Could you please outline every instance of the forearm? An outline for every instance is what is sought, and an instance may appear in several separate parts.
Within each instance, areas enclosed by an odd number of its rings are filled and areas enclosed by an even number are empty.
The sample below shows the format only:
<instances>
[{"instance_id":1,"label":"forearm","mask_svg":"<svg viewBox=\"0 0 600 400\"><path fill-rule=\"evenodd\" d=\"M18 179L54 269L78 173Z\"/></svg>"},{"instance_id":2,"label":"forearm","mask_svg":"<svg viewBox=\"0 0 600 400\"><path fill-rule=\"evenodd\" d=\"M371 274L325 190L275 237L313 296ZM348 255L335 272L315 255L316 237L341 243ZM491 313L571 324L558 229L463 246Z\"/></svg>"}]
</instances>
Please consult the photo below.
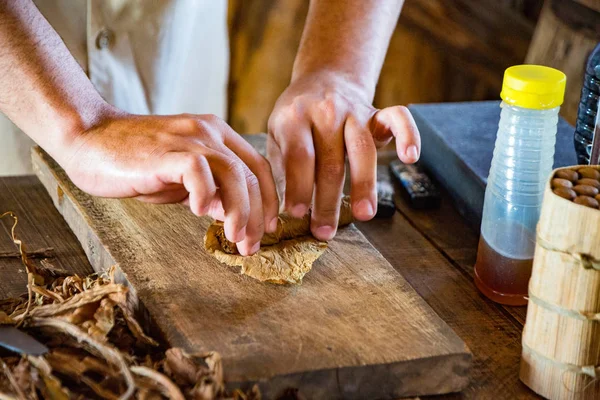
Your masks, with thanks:
<instances>
[{"instance_id":1,"label":"forearm","mask_svg":"<svg viewBox=\"0 0 600 400\"><path fill-rule=\"evenodd\" d=\"M311 0L309 11L299 50L294 65L292 81L310 73L330 72L340 74L359 85L372 98L393 30L399 16L403 0Z\"/></svg>"},{"instance_id":2,"label":"forearm","mask_svg":"<svg viewBox=\"0 0 600 400\"><path fill-rule=\"evenodd\" d=\"M0 0L0 109L18 126L53 156L72 140L73 136L93 125L102 114L111 109L103 100L72 56L60 38L30 0Z\"/></svg>"}]
</instances>

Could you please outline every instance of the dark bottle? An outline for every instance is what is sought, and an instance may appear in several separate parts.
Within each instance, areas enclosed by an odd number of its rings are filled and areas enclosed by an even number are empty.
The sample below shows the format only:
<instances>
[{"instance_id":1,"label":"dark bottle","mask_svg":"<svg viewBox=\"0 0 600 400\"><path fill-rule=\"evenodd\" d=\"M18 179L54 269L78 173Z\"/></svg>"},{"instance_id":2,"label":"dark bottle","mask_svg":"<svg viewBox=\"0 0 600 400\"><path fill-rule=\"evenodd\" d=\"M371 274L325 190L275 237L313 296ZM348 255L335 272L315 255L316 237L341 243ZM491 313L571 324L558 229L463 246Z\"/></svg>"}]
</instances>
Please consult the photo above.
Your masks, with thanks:
<instances>
[{"instance_id":1,"label":"dark bottle","mask_svg":"<svg viewBox=\"0 0 600 400\"><path fill-rule=\"evenodd\" d=\"M594 134L596 117L598 113L600 94L600 44L598 44L589 56L585 71L584 79L580 102L577 115L576 128L574 136L575 149L577 154L578 164L589 164L591 150Z\"/></svg>"}]
</instances>

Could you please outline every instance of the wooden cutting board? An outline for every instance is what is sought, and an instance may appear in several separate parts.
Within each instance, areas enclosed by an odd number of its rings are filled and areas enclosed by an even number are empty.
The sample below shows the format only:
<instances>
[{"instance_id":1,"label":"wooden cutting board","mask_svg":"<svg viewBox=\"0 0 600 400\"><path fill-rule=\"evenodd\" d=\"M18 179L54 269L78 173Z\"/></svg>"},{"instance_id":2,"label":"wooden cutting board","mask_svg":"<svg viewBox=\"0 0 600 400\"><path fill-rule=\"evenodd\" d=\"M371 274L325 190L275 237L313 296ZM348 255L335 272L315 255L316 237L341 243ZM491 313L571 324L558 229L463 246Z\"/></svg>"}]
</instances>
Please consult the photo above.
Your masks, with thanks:
<instances>
[{"instance_id":1,"label":"wooden cutting board","mask_svg":"<svg viewBox=\"0 0 600 400\"><path fill-rule=\"evenodd\" d=\"M94 269L100 272L116 264L120 279L130 286L135 299L149 314L169 345L182 347L191 352L217 351L222 355L227 386L248 388L257 381L265 398L275 398L289 387L298 388L306 399L349 399L394 398L459 391L467 385L471 356L466 346L354 226L342 229L299 286L283 286L261 283L238 273L237 269L220 264L203 250L203 237L210 220L196 217L181 205L149 205L137 201L94 198L77 189L58 165L40 149L34 149L32 157L35 171L61 213L81 243Z\"/></svg>"}]
</instances>

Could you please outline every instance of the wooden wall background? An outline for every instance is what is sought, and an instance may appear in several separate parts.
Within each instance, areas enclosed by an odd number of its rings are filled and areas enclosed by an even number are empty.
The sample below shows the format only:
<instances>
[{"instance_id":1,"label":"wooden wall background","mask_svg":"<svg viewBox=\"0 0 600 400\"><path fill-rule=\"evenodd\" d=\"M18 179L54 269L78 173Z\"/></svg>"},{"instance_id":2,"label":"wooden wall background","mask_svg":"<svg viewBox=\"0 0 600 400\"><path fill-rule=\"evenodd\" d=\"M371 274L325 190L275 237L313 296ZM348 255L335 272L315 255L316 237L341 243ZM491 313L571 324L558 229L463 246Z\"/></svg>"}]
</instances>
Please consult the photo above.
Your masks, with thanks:
<instances>
[{"instance_id":1,"label":"wooden wall background","mask_svg":"<svg viewBox=\"0 0 600 400\"><path fill-rule=\"evenodd\" d=\"M563 108L563 115L574 124L585 58L600 36L599 26L589 22L600 16L594 9L600 10L600 0L547 0L545 5L543 0L406 0L400 19L392 38L375 97L375 106L382 107L390 105L429 102L498 99L504 68L527 61L558 67L568 74L568 103ZM229 94L229 123L240 133L251 133L265 131L269 114L277 98L289 82L292 67L308 8L308 0L229 0L229 19L231 58ZM587 12L571 11L571 7L564 7L564 3L573 3Z\"/></svg>"},{"instance_id":2,"label":"wooden wall background","mask_svg":"<svg viewBox=\"0 0 600 400\"><path fill-rule=\"evenodd\" d=\"M525 61L529 63L549 65L562 71L567 75L567 85L564 104L561 108L561 113L571 124L575 124L578 105L580 98L585 66L588 57L592 50L600 41L600 0L547 0L544 6Z\"/></svg>"}]
</instances>

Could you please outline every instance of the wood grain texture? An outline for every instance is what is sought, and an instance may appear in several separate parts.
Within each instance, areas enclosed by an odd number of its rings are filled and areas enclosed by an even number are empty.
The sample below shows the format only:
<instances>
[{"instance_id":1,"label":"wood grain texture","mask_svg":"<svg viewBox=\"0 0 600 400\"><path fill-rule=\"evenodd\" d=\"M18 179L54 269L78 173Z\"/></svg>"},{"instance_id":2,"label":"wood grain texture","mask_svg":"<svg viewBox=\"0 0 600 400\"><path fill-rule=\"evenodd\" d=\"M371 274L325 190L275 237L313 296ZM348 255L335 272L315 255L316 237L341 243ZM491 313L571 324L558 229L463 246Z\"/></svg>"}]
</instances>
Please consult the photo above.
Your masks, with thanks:
<instances>
[{"instance_id":1,"label":"wood grain texture","mask_svg":"<svg viewBox=\"0 0 600 400\"><path fill-rule=\"evenodd\" d=\"M600 325L596 317L600 312L600 271L585 265L584 260L600 260L600 236L598 232L600 224L600 211L579 205L554 194L548 178L541 211L532 276L529 287L530 302L523 337L523 356L521 366L521 379L531 388L545 397L550 398L575 400L600 399L600 381L582 372L581 368L596 368L600 363Z\"/></svg>"},{"instance_id":2,"label":"wood grain texture","mask_svg":"<svg viewBox=\"0 0 600 400\"><path fill-rule=\"evenodd\" d=\"M375 101L377 108L400 104L493 99L498 99L504 70L509 66L523 63L533 31L533 22L525 17L526 13L534 12L537 5L530 1L520 2L485 0L481 1L463 0L406 0L398 24L393 34L378 85Z\"/></svg>"},{"instance_id":3,"label":"wood grain texture","mask_svg":"<svg viewBox=\"0 0 600 400\"><path fill-rule=\"evenodd\" d=\"M264 0L255 1L229 0L230 72L228 92L229 96L229 122L236 131L246 133L266 132L268 118L277 99L290 82L293 64L303 29L309 2L305 0L288 0L284 1Z\"/></svg>"},{"instance_id":4,"label":"wood grain texture","mask_svg":"<svg viewBox=\"0 0 600 400\"><path fill-rule=\"evenodd\" d=\"M98 271L117 264L120 275L147 309L168 343L195 352L215 350L222 354L228 383L245 387L258 381L266 398L272 398L288 387L299 387L306 398L393 398L413 395L443 393L459 390L466 385L471 356L465 345L353 226L341 231L300 287L267 285L238 274L234 270L219 263L203 250L202 237L210 221L206 218L197 218L181 205L153 206L134 201L92 198L73 186L60 168L44 153L37 151L33 154L35 170L59 210L81 243L93 267Z\"/></svg>"},{"instance_id":5,"label":"wood grain texture","mask_svg":"<svg viewBox=\"0 0 600 400\"><path fill-rule=\"evenodd\" d=\"M589 8L597 11L600 12L600 0L573 0Z\"/></svg>"},{"instance_id":6,"label":"wood grain texture","mask_svg":"<svg viewBox=\"0 0 600 400\"><path fill-rule=\"evenodd\" d=\"M546 65L556 68L564 72L567 77L567 84L564 103L561 107L561 115L574 126L577 115L577 109L579 104L585 67L589 54L600 40L600 30L580 29L574 26L572 21L566 21L566 15L562 19L557 16L553 10L553 2L555 6L562 3L554 0L547 1L543 9L528 52L526 63ZM588 14L596 14L597 23L600 28L600 13L592 9L587 9ZM575 21L579 17L572 15Z\"/></svg>"},{"instance_id":7,"label":"wood grain texture","mask_svg":"<svg viewBox=\"0 0 600 400\"><path fill-rule=\"evenodd\" d=\"M437 185L443 195L443 200L439 209L425 210L414 210L399 194L399 186L395 183L396 190L395 203L399 212L408 219L421 234L452 263L462 270L464 274L472 280L474 276L474 265L476 260L479 237L479 232L472 229L461 216L453 205L450 196L441 185ZM503 310L517 320L520 324L524 324L527 311L526 307L500 306ZM387 165L397 158L395 150L380 152L378 158L380 164Z\"/></svg>"},{"instance_id":8,"label":"wood grain texture","mask_svg":"<svg viewBox=\"0 0 600 400\"><path fill-rule=\"evenodd\" d=\"M391 219L374 220L367 223L357 223L358 227L385 257L408 281L427 302L465 341L474 354L474 366L470 385L459 394L449 395L444 398L477 399L519 399L540 398L519 381L519 360L521 352L520 342L526 308L502 306L492 302L478 292L473 282L473 268L477 250L478 236L452 206L448 194L442 191L443 196L442 207L438 210L418 211L410 209L403 201L397 191L395 198L398 211ZM252 135L245 138L264 155L265 135ZM395 156L395 150L381 149L378 155L378 164L387 165ZM347 180L345 192L349 191L349 184Z\"/></svg>"},{"instance_id":9,"label":"wood grain texture","mask_svg":"<svg viewBox=\"0 0 600 400\"><path fill-rule=\"evenodd\" d=\"M503 73L507 66L523 63L534 28L534 20L541 5L541 0L406 0L387 55L378 84L374 103L378 107L400 104L447 101L498 99ZM231 66L229 92L229 122L237 132L253 133L265 131L269 115L278 97L289 82L296 51L299 43L309 3L304 0L275 1L271 0L229 0L229 26L231 42Z\"/></svg>"},{"instance_id":10,"label":"wood grain texture","mask_svg":"<svg viewBox=\"0 0 600 400\"><path fill-rule=\"evenodd\" d=\"M420 220L426 214L416 213L387 220L375 220L358 226L372 242L405 277L415 289L443 319L469 343L474 354L474 362L478 370L473 374L470 385L460 393L432 397L426 396L420 399L442 400L455 399L492 399L499 400L521 398L540 398L519 383L514 375L515 363L519 349L514 343L518 343L518 336L522 326L506 316L501 309L486 306L489 302L474 290L471 278L467 276L452 261L434 261L434 265L425 270L420 263L412 265L397 261L394 257L405 255L408 247L415 254L419 254L417 246L421 243L426 247L422 254L433 252L431 239L414 240L413 235L423 236L413 228L420 225ZM6 193L12 192L9 198L15 197L19 199L21 213L37 209L46 217L34 226L22 226L22 230L45 238L43 223L64 226L66 232L57 242L68 248L78 248L83 262L88 263L77 240L53 205L41 183L34 177L1 178L9 188L0 192L0 209L6 209ZM0 263L0 284L21 279L17 270ZM454 225L466 225L464 221L436 214L440 219L435 225L438 231L452 230L447 221L452 220ZM389 239L393 233L405 235L409 240ZM28 201L30 192L39 191L43 196L34 196L35 202ZM25 278L15 288L21 293L25 283ZM470 329L480 324L489 326L485 328ZM448 206L447 212L457 214L455 210ZM442 201L448 205L449 199L445 196ZM521 386L516 395L514 386ZM460 237L455 241L460 247ZM402 224L405 228L395 227ZM399 250L395 250L399 246L404 246ZM508 341L509 346L502 347ZM464 252L469 249L464 245Z\"/></svg>"},{"instance_id":11,"label":"wood grain texture","mask_svg":"<svg viewBox=\"0 0 600 400\"><path fill-rule=\"evenodd\" d=\"M83 250L68 226L55 208L51 206L51 200L37 178L32 175L27 177L8 177L0 178L0 214L6 211L13 211L18 217L17 236L23 240L28 250L52 247L54 257L51 261L54 266L84 276L93 272ZM17 296L27 292L27 276L19 258L0 258L0 299ZM11 239L10 232L12 225L12 218L5 218L0 221L0 252L14 252L16 248Z\"/></svg>"},{"instance_id":12,"label":"wood grain texture","mask_svg":"<svg viewBox=\"0 0 600 400\"><path fill-rule=\"evenodd\" d=\"M519 365L521 350L521 325L508 315L498 306L480 295L471 278L446 259L431 243L411 226L412 222L397 212L391 220L375 220L357 225L369 240L378 244L377 248L406 279L425 300L452 328L465 342L472 352L474 357L471 375L471 384L458 395L447 398L466 399L520 399L539 398L519 380Z\"/></svg>"},{"instance_id":13,"label":"wood grain texture","mask_svg":"<svg viewBox=\"0 0 600 400\"><path fill-rule=\"evenodd\" d=\"M505 67L523 62L533 31L533 24L528 20L501 1L491 0L474 1L470 0L456 0L450 1L440 0L418 1L406 0L398 25L420 32L437 46L439 50L453 57L453 61L459 62L458 66L467 67L472 75L489 84L496 85L501 82ZM417 64L427 62L423 60Z\"/></svg>"}]
</instances>

